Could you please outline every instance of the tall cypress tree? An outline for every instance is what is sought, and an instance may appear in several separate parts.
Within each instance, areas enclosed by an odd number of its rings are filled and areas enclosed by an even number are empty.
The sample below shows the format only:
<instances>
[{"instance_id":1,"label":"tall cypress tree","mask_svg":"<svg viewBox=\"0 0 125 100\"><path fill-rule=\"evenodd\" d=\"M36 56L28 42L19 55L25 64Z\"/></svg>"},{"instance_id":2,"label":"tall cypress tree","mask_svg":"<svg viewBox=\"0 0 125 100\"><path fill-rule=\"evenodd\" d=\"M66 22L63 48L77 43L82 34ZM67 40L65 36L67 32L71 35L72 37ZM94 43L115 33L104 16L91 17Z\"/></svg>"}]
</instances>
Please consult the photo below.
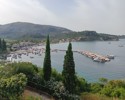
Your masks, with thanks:
<instances>
[{"instance_id":1,"label":"tall cypress tree","mask_svg":"<svg viewBox=\"0 0 125 100\"><path fill-rule=\"evenodd\" d=\"M2 41L2 51L6 51L6 43L4 39Z\"/></svg>"},{"instance_id":2,"label":"tall cypress tree","mask_svg":"<svg viewBox=\"0 0 125 100\"><path fill-rule=\"evenodd\" d=\"M65 87L69 92L69 93L73 93L71 94L75 93L76 88L76 84L75 79L76 79L75 70L75 65L73 55L72 48L72 44L70 43L69 42L68 49L66 52L66 54L64 58L64 62L62 74L63 78L63 82Z\"/></svg>"},{"instance_id":3,"label":"tall cypress tree","mask_svg":"<svg viewBox=\"0 0 125 100\"><path fill-rule=\"evenodd\" d=\"M0 40L0 51L2 51L2 46L1 37Z\"/></svg>"},{"instance_id":4,"label":"tall cypress tree","mask_svg":"<svg viewBox=\"0 0 125 100\"><path fill-rule=\"evenodd\" d=\"M46 43L46 48L44 61L43 68L43 72L44 80L48 81L49 79L50 81L51 73L51 59L50 50L50 46L49 35L48 35Z\"/></svg>"}]
</instances>

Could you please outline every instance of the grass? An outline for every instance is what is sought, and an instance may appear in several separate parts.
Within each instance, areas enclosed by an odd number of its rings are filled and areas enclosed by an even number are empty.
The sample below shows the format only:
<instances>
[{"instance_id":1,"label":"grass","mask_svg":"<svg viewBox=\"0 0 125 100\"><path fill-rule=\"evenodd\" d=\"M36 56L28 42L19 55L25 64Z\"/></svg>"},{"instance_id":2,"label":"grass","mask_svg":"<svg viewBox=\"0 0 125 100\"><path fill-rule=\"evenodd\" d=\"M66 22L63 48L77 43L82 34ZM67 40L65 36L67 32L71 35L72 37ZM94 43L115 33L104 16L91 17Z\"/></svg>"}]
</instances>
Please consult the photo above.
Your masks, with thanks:
<instances>
[{"instance_id":1,"label":"grass","mask_svg":"<svg viewBox=\"0 0 125 100\"><path fill-rule=\"evenodd\" d=\"M96 94L88 93L85 93L81 94L81 100L123 100L125 99L112 98L100 95L101 94Z\"/></svg>"},{"instance_id":2,"label":"grass","mask_svg":"<svg viewBox=\"0 0 125 100\"><path fill-rule=\"evenodd\" d=\"M25 90L21 99L22 100L55 100L46 96L47 95L37 93L37 92L26 89Z\"/></svg>"},{"instance_id":3,"label":"grass","mask_svg":"<svg viewBox=\"0 0 125 100\"><path fill-rule=\"evenodd\" d=\"M28 91L30 90L25 90L22 97L22 100L42 100L42 96L34 92Z\"/></svg>"}]
</instances>

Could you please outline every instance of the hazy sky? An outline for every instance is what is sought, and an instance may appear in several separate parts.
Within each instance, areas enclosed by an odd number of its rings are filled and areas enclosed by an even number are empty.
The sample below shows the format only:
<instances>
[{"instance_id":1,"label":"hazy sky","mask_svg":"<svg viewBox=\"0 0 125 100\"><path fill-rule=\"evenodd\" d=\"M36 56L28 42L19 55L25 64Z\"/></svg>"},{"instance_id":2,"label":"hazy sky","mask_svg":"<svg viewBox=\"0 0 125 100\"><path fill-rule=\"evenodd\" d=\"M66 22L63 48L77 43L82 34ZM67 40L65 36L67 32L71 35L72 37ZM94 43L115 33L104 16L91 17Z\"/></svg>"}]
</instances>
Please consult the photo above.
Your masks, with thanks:
<instances>
[{"instance_id":1,"label":"hazy sky","mask_svg":"<svg viewBox=\"0 0 125 100\"><path fill-rule=\"evenodd\" d=\"M125 36L125 0L0 0L0 24L4 24L18 21L29 22L41 24L46 24L64 27L68 28L75 31L90 30L94 30L98 32L104 33L115 34L124 34Z\"/></svg>"}]
</instances>

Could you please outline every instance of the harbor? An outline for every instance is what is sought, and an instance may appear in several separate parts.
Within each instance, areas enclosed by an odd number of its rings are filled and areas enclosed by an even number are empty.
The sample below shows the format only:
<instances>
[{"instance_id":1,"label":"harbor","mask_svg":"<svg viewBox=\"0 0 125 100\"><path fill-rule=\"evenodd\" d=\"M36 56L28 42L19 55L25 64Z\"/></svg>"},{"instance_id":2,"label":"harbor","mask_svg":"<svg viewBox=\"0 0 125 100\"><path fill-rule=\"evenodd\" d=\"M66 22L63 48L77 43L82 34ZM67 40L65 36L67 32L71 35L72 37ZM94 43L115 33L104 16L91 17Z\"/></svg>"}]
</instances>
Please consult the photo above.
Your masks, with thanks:
<instances>
[{"instance_id":1,"label":"harbor","mask_svg":"<svg viewBox=\"0 0 125 100\"><path fill-rule=\"evenodd\" d=\"M42 48L39 46L31 46L33 47L28 47L22 48L19 50L12 52L8 55L7 56L7 61L11 61L9 62L16 61L13 59L21 59L18 61L21 61L22 57L22 55L29 56L30 59L34 59L34 55L41 56L45 53L45 48L42 47ZM105 56L97 53L89 52L91 51L77 50L72 51L75 52L87 57L88 58L92 59L94 62L98 62L103 63L111 61L110 60L115 58L115 56L113 55L107 55ZM60 52L66 52L66 50L62 49L51 49L51 52L57 52L55 53Z\"/></svg>"}]
</instances>

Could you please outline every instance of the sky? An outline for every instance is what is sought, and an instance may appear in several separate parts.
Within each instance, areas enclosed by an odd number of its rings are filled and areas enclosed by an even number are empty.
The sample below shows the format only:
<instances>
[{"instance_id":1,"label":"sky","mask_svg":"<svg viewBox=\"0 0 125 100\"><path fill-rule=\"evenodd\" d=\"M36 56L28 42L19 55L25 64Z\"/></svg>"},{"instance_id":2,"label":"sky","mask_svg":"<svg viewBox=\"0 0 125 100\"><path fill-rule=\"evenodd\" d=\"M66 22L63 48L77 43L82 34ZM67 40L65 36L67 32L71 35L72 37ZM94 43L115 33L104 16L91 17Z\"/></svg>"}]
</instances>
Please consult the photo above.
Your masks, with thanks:
<instances>
[{"instance_id":1,"label":"sky","mask_svg":"<svg viewBox=\"0 0 125 100\"><path fill-rule=\"evenodd\" d=\"M39 24L51 25L63 27L70 29L74 31L78 31L91 30L96 31L100 33L114 34L119 35L125 35L125 0L0 0L0 24L5 24L13 22L29 22Z\"/></svg>"}]
</instances>

